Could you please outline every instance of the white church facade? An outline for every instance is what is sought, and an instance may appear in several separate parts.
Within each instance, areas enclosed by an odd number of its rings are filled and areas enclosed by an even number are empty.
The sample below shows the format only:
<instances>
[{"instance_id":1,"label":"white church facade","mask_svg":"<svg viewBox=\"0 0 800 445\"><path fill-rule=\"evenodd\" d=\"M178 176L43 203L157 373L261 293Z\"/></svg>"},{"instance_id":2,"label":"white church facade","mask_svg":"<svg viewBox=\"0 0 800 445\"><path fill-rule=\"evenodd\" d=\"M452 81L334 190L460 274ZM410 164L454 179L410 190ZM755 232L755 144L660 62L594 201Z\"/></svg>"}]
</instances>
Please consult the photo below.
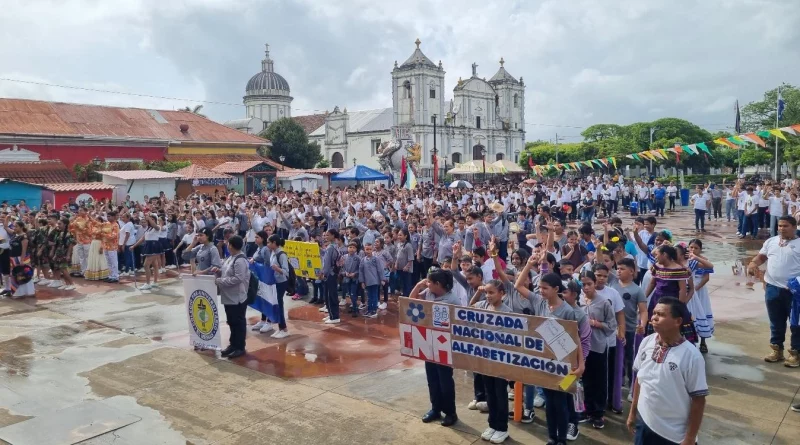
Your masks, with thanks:
<instances>
[{"instance_id":1,"label":"white church facade","mask_svg":"<svg viewBox=\"0 0 800 445\"><path fill-rule=\"evenodd\" d=\"M392 108L348 112L346 108L334 107L332 112L318 116L323 123L315 128L307 128L310 140L315 141L321 146L323 155L333 167L346 168L356 163L378 168L377 149L383 142L399 140L406 144L420 143L422 150L420 179L429 180L432 176L432 157L435 143L439 166L442 170L456 163L484 159L489 163L503 158L516 161L525 141L525 87L522 77L518 80L506 71L502 57L498 71L489 79L479 76L477 64L473 64L470 77L459 80L453 90L452 99L446 100L445 72L441 61L436 65L420 49L421 42L417 39L416 48L408 59L400 65L396 62L391 72ZM244 100L247 111L247 119L229 122L225 125L255 133L258 122L262 122L264 128L281 117L291 117L291 97L288 82L276 72L267 47L266 57L262 62L262 71L251 78L247 85Z\"/></svg>"}]
</instances>

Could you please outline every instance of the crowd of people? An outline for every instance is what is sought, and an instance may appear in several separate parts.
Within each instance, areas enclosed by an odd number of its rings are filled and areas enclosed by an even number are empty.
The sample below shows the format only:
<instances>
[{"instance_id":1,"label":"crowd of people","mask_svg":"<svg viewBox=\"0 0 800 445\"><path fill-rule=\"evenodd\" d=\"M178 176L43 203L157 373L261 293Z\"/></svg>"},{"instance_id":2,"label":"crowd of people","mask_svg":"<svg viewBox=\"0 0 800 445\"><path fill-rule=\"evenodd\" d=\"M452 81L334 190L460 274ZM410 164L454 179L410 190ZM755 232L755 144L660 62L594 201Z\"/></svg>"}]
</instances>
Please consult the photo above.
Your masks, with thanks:
<instances>
[{"instance_id":1,"label":"crowd of people","mask_svg":"<svg viewBox=\"0 0 800 445\"><path fill-rule=\"evenodd\" d=\"M231 330L230 344L221 354L232 359L246 353L248 262L267 264L275 276L280 315L263 317L249 329L280 339L289 336L283 298L307 299L325 313L325 324L339 324L344 316L376 318L386 313L390 299L401 295L488 310L559 318L578 322L581 343L572 372L579 377L583 404L568 393L525 385L523 423L533 422L536 408L545 407L551 445L577 439L581 423L604 429L606 410L622 413L621 388L628 388L629 424L639 444L694 443L699 430L707 388L702 355L708 351L706 340L714 334L713 311L706 286L715 267L703 254L703 238L678 241L660 218L674 210L680 193L676 185L607 175L479 185L473 188L420 187L414 190L380 187L307 192L286 190L246 196L230 193L169 198L164 194L141 201L69 203L57 209L47 203L40 209L4 204L0 218L0 262L5 294L15 298L34 297L37 285L73 291L76 278L114 283L143 273L142 291L154 291L169 269L189 268L188 273L215 275ZM706 219L725 217L739 219L739 235L770 226L774 233L750 266L750 273L766 261L767 306L772 330L770 361L799 367L800 331L792 324L791 348L785 356L783 346L792 298L785 281L800 274L800 246L794 214L800 210L797 182L750 184L741 179L733 184L699 186L691 199L697 232L704 232ZM467 408L490 413L482 438L495 444L507 440L511 381L474 373L474 399ZM421 420L449 426L457 422L453 368L426 362L431 409ZM294 279L289 259L282 247L287 240L319 243L322 265L316 277ZM632 223L623 223L623 210L635 217Z\"/></svg>"}]
</instances>

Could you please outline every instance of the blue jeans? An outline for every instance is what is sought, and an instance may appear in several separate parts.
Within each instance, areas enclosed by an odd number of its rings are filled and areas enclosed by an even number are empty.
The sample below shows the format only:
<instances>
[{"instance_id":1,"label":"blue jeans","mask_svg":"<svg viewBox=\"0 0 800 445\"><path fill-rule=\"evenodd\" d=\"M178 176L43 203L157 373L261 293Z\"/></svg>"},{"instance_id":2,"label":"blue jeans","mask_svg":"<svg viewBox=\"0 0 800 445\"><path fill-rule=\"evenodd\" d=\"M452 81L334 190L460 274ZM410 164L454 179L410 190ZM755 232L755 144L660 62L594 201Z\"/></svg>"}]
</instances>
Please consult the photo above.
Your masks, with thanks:
<instances>
[{"instance_id":1,"label":"blue jeans","mask_svg":"<svg viewBox=\"0 0 800 445\"><path fill-rule=\"evenodd\" d=\"M756 213L752 213L754 214L744 216L744 222L742 236L744 236L747 234L748 230L754 238L757 236L759 228L758 225L758 221L759 215Z\"/></svg>"},{"instance_id":2,"label":"blue jeans","mask_svg":"<svg viewBox=\"0 0 800 445\"><path fill-rule=\"evenodd\" d=\"M649 204L649 198L647 199L641 199L639 202L639 211L641 214L645 214L648 212Z\"/></svg>"},{"instance_id":3,"label":"blue jeans","mask_svg":"<svg viewBox=\"0 0 800 445\"><path fill-rule=\"evenodd\" d=\"M366 286L367 302L367 313L377 312L378 308L379 296L379 285L372 285L370 286Z\"/></svg>"},{"instance_id":4,"label":"blue jeans","mask_svg":"<svg viewBox=\"0 0 800 445\"><path fill-rule=\"evenodd\" d=\"M738 230L737 230L740 235L744 235L745 225L745 219L746 219L745 215L744 210L737 210L738 228Z\"/></svg>"},{"instance_id":5,"label":"blue jeans","mask_svg":"<svg viewBox=\"0 0 800 445\"><path fill-rule=\"evenodd\" d=\"M122 253L124 262L125 270L131 272L135 270L134 268L135 264L134 257L134 253L130 246L125 246Z\"/></svg>"},{"instance_id":6,"label":"blue jeans","mask_svg":"<svg viewBox=\"0 0 800 445\"><path fill-rule=\"evenodd\" d=\"M594 214L594 207L586 209L582 209L581 214L581 220L583 223L587 223L591 224L592 222L592 218Z\"/></svg>"},{"instance_id":7,"label":"blue jeans","mask_svg":"<svg viewBox=\"0 0 800 445\"><path fill-rule=\"evenodd\" d=\"M572 394L548 389L544 389L544 394L546 402L545 412L549 438L554 441L566 443L567 428L570 416L568 398L573 398Z\"/></svg>"},{"instance_id":8,"label":"blue jeans","mask_svg":"<svg viewBox=\"0 0 800 445\"><path fill-rule=\"evenodd\" d=\"M655 199L654 202L654 207L656 211L656 216L660 215L664 216L665 203L665 199Z\"/></svg>"},{"instance_id":9,"label":"blue jeans","mask_svg":"<svg viewBox=\"0 0 800 445\"><path fill-rule=\"evenodd\" d=\"M732 216L736 210L736 204L737 204L735 199L727 199L725 203L726 213L727 220L730 221L732 220Z\"/></svg>"},{"instance_id":10,"label":"blue jeans","mask_svg":"<svg viewBox=\"0 0 800 445\"><path fill-rule=\"evenodd\" d=\"M408 297L412 291L414 283L412 281L412 272L398 271L400 284L400 290L402 295Z\"/></svg>"},{"instance_id":11,"label":"blue jeans","mask_svg":"<svg viewBox=\"0 0 800 445\"><path fill-rule=\"evenodd\" d=\"M533 411L534 409L534 405L535 397L537 394L544 398L544 393L542 387L537 387L533 385L524 385L523 389L524 391L524 408Z\"/></svg>"},{"instance_id":12,"label":"blue jeans","mask_svg":"<svg viewBox=\"0 0 800 445\"><path fill-rule=\"evenodd\" d=\"M790 291L767 283L766 287L765 298L771 333L770 344L777 345L782 349L785 341L787 326L787 320L790 315L793 297ZM790 326L790 348L796 350L800 350L800 327L796 326Z\"/></svg>"},{"instance_id":13,"label":"blue jeans","mask_svg":"<svg viewBox=\"0 0 800 445\"><path fill-rule=\"evenodd\" d=\"M704 229L704 226L706 210L694 209L695 215L695 224L696 230Z\"/></svg>"},{"instance_id":14,"label":"blue jeans","mask_svg":"<svg viewBox=\"0 0 800 445\"><path fill-rule=\"evenodd\" d=\"M357 279L353 278L347 278L351 281L345 284L344 285L346 294L350 297L353 310L357 310L358 306L357 302L358 296L358 283Z\"/></svg>"}]
</instances>

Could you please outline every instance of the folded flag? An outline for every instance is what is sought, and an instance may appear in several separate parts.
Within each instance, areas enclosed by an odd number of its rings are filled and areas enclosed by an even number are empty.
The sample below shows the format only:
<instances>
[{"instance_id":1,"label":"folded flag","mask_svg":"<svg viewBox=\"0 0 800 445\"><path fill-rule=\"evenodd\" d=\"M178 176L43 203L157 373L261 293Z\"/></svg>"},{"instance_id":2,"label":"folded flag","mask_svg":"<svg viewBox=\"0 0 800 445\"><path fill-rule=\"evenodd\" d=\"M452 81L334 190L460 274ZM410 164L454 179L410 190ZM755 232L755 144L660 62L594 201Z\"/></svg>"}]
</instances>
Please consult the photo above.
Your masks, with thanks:
<instances>
[{"instance_id":1,"label":"folded flag","mask_svg":"<svg viewBox=\"0 0 800 445\"><path fill-rule=\"evenodd\" d=\"M249 306L260 312L268 318L270 322L275 323L279 322L280 318L280 307L279 305L274 272L271 268L259 263L250 264L250 271L257 276L259 283L257 296L254 303Z\"/></svg>"}]
</instances>

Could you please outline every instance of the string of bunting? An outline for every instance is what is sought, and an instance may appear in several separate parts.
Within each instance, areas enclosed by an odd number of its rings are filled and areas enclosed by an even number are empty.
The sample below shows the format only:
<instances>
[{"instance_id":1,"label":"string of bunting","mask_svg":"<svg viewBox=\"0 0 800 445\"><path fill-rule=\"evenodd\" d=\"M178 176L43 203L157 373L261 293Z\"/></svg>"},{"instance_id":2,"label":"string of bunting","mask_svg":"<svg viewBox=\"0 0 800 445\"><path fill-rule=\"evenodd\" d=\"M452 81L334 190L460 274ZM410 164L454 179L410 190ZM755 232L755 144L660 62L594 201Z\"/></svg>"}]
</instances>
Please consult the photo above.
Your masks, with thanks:
<instances>
[{"instance_id":1,"label":"string of bunting","mask_svg":"<svg viewBox=\"0 0 800 445\"><path fill-rule=\"evenodd\" d=\"M749 143L766 148L766 143L764 139L768 139L773 136L787 141L784 133L796 136L800 135L800 124L788 126L754 132L745 133L729 137L715 139L711 142L705 142L690 144L677 144L673 147L665 149L661 148L647 150L636 153L625 155L626 158L640 161L645 160L649 161L668 160L668 153L673 153L679 163L682 153L688 156L698 155L702 152L707 155L712 156L708 145L712 143L734 149L745 148ZM532 170L540 175L552 169L559 170L571 170L578 171L584 168L607 167L609 163L617 167L616 157L607 157L566 163L552 163L545 165L535 165L529 157L529 165Z\"/></svg>"}]
</instances>

